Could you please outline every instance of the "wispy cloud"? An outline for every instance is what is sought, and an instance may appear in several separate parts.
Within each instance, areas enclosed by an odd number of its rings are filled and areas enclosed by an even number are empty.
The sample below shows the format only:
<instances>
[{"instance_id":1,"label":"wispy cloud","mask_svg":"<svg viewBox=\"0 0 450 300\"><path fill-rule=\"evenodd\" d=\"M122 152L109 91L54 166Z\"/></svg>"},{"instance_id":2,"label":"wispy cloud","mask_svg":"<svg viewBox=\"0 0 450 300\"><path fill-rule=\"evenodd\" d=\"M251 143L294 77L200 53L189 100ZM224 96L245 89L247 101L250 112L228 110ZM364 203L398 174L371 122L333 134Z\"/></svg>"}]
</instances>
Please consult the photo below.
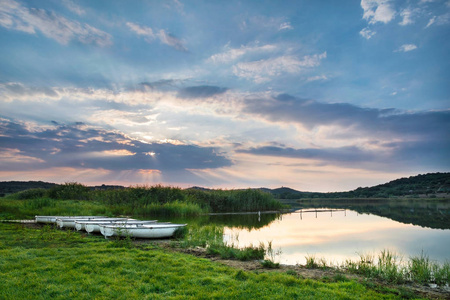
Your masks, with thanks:
<instances>
[{"instance_id":1,"label":"wispy cloud","mask_svg":"<svg viewBox=\"0 0 450 300\"><path fill-rule=\"evenodd\" d=\"M367 39L369 39L373 37L376 33L376 32L368 28L365 28L363 29L359 32L361 36Z\"/></svg>"},{"instance_id":2,"label":"wispy cloud","mask_svg":"<svg viewBox=\"0 0 450 300\"><path fill-rule=\"evenodd\" d=\"M241 29L245 31L249 30L257 30L257 31L261 30L268 31L277 32L285 30L292 30L293 28L290 21L286 21L286 18L282 17L270 17L259 15L253 16L241 22Z\"/></svg>"},{"instance_id":3,"label":"wispy cloud","mask_svg":"<svg viewBox=\"0 0 450 300\"><path fill-rule=\"evenodd\" d=\"M145 40L149 43L153 42L157 38L160 42L176 49L177 50L185 52L188 50L184 45L184 42L173 35L169 33L162 29L155 33L153 29L149 27L139 25L131 22L127 22L126 24L129 29L134 32L139 36L143 36Z\"/></svg>"},{"instance_id":4,"label":"wispy cloud","mask_svg":"<svg viewBox=\"0 0 450 300\"><path fill-rule=\"evenodd\" d=\"M393 52L407 52L415 50L418 48L416 45L412 44L405 44L401 46L396 50Z\"/></svg>"},{"instance_id":5,"label":"wispy cloud","mask_svg":"<svg viewBox=\"0 0 450 300\"><path fill-rule=\"evenodd\" d=\"M77 40L84 44L94 44L103 47L112 45L112 36L105 32L92 26L68 19L54 12L35 8L28 8L13 0L3 0L0 6L0 25L6 28L25 32L30 34L34 34L39 31L47 37L55 40L61 44L66 45L73 40Z\"/></svg>"},{"instance_id":6,"label":"wispy cloud","mask_svg":"<svg viewBox=\"0 0 450 300\"><path fill-rule=\"evenodd\" d=\"M155 35L152 29L152 28L139 25L131 22L127 22L126 24L130 30L141 36L145 36L143 37L147 40L145 41L151 42L155 39Z\"/></svg>"},{"instance_id":7,"label":"wispy cloud","mask_svg":"<svg viewBox=\"0 0 450 300\"><path fill-rule=\"evenodd\" d=\"M426 26L426 28L427 28L433 25L442 25L449 24L450 22L450 13L448 13L438 16L433 16L429 21Z\"/></svg>"},{"instance_id":8,"label":"wispy cloud","mask_svg":"<svg viewBox=\"0 0 450 300\"><path fill-rule=\"evenodd\" d=\"M158 36L161 42L178 50L181 51L185 52L189 50L184 46L184 42L173 35L165 31L165 30L162 29L158 31Z\"/></svg>"},{"instance_id":9,"label":"wispy cloud","mask_svg":"<svg viewBox=\"0 0 450 300\"><path fill-rule=\"evenodd\" d=\"M228 43L224 48L223 52L212 55L208 59L209 62L218 63L229 63L233 62L238 59L246 56L246 55L262 53L268 53L273 52L279 48L276 45L268 44L261 46L255 45L257 46L252 46L248 45L246 46L242 46L239 48L231 48Z\"/></svg>"},{"instance_id":10,"label":"wispy cloud","mask_svg":"<svg viewBox=\"0 0 450 300\"><path fill-rule=\"evenodd\" d=\"M290 22L284 22L280 24L279 28L280 32L282 30L290 30L294 29Z\"/></svg>"},{"instance_id":11,"label":"wispy cloud","mask_svg":"<svg viewBox=\"0 0 450 300\"><path fill-rule=\"evenodd\" d=\"M315 81L328 80L328 77L325 75L319 75L315 76L309 77L307 79L308 82Z\"/></svg>"},{"instance_id":12,"label":"wispy cloud","mask_svg":"<svg viewBox=\"0 0 450 300\"><path fill-rule=\"evenodd\" d=\"M236 76L247 79L252 80L257 83L265 82L285 73L297 73L302 70L318 66L322 60L326 58L327 52L322 53L309 56L305 56L301 59L299 59L295 56L287 55L269 59L249 62L240 62L233 67L233 72Z\"/></svg>"},{"instance_id":13,"label":"wispy cloud","mask_svg":"<svg viewBox=\"0 0 450 300\"><path fill-rule=\"evenodd\" d=\"M71 11L81 16L86 14L86 12L82 7L70 0L63 0L62 3Z\"/></svg>"},{"instance_id":14,"label":"wispy cloud","mask_svg":"<svg viewBox=\"0 0 450 300\"><path fill-rule=\"evenodd\" d=\"M364 9L363 18L369 22L369 24L374 24L378 22L387 23L394 19L396 12L392 5L390 0L361 0L361 7Z\"/></svg>"},{"instance_id":15,"label":"wispy cloud","mask_svg":"<svg viewBox=\"0 0 450 300\"><path fill-rule=\"evenodd\" d=\"M398 23L403 26L413 24L414 22L414 17L420 13L420 10L416 8L417 9L405 8L407 9L403 9L400 13L401 18L402 16L402 21Z\"/></svg>"}]
</instances>

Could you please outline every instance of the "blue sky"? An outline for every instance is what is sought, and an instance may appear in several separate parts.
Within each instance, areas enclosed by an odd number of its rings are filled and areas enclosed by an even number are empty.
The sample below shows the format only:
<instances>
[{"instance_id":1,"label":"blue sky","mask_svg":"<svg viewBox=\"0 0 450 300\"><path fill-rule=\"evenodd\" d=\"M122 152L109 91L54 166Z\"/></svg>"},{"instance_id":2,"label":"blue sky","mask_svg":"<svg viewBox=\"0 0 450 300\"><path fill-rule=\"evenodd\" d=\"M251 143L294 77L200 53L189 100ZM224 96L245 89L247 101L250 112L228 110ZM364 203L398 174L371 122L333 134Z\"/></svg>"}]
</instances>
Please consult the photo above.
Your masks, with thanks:
<instances>
[{"instance_id":1,"label":"blue sky","mask_svg":"<svg viewBox=\"0 0 450 300\"><path fill-rule=\"evenodd\" d=\"M219 188L272 187L286 186L307 191L342 191L386 182L396 178L424 173L449 171L450 136L449 85L450 0L283 1L58 1L24 1L0 0L0 180L40 180L56 182L76 181L87 184L165 184L183 187L196 185Z\"/></svg>"}]
</instances>

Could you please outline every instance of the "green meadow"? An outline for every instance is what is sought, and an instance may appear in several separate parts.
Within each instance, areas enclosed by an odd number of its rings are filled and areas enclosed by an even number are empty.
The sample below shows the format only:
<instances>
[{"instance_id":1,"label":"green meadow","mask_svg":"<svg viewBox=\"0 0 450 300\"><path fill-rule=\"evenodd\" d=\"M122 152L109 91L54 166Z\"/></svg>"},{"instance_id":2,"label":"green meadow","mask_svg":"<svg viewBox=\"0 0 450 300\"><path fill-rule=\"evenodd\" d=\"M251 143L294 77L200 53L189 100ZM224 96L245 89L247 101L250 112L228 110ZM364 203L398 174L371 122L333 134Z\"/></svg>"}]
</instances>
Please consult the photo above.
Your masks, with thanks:
<instances>
[{"instance_id":1,"label":"green meadow","mask_svg":"<svg viewBox=\"0 0 450 300\"><path fill-rule=\"evenodd\" d=\"M107 240L99 236L90 236L76 232L60 230L50 226L38 228L30 228L21 224L0 223L0 264L1 268L0 299L253 299L257 298L266 299L402 299L406 296L414 298L414 295L402 293L397 290L385 289L381 292L368 285L340 276L325 281L300 278L295 272L288 272L242 271L208 260L162 248L155 243L133 244L125 243L121 240Z\"/></svg>"}]
</instances>

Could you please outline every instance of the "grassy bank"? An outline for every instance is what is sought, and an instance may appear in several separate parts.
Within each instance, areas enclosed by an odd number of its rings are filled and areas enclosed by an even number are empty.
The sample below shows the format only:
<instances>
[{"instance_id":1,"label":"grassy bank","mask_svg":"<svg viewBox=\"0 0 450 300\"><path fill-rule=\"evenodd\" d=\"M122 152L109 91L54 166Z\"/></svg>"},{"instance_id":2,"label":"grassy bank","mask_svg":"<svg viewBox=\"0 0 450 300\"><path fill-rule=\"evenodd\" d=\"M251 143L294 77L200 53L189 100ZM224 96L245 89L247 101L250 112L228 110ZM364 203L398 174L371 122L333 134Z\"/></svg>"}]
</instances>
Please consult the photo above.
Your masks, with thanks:
<instances>
[{"instance_id":1,"label":"grassy bank","mask_svg":"<svg viewBox=\"0 0 450 300\"><path fill-rule=\"evenodd\" d=\"M37 228L28 228L21 225L0 223L0 264L2 268L2 279L0 283L0 299L65 299L69 298L84 299L250 299L258 298L269 299L402 299L399 295L388 292L381 294L359 283L340 277L330 282L324 282L301 278L291 273L248 272L227 267L207 260L184 254L167 251L151 243L124 246L97 236L87 236L71 231L61 231L51 227Z\"/></svg>"},{"instance_id":2,"label":"grassy bank","mask_svg":"<svg viewBox=\"0 0 450 300\"><path fill-rule=\"evenodd\" d=\"M348 260L341 265L337 266L329 263L325 260L314 256L307 256L306 268L319 268L324 269L331 268L343 270L356 274L362 275L367 278L373 278L378 279L395 284L400 284L410 282L421 284L435 284L441 287L450 284L450 262L439 263L431 260L423 253L419 256L415 256L405 260L400 255L388 250L383 250L378 255L366 254L360 255L360 260Z\"/></svg>"}]
</instances>

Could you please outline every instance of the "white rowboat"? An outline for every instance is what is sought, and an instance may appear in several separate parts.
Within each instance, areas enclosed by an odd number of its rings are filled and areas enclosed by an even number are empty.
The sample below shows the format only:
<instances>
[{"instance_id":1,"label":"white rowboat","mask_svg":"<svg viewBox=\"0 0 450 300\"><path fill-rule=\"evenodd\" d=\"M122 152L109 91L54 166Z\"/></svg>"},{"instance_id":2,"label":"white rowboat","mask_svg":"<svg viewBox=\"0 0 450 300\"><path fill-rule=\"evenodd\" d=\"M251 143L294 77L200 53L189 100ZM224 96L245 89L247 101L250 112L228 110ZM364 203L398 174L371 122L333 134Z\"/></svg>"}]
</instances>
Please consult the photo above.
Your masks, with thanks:
<instances>
[{"instance_id":1,"label":"white rowboat","mask_svg":"<svg viewBox=\"0 0 450 300\"><path fill-rule=\"evenodd\" d=\"M89 220L84 220L76 219L75 222L75 229L79 231L84 230L85 230L85 226L86 224L95 223L93 224L104 223L121 222L127 222L128 218L97 218L99 219Z\"/></svg>"},{"instance_id":2,"label":"white rowboat","mask_svg":"<svg viewBox=\"0 0 450 300\"><path fill-rule=\"evenodd\" d=\"M173 236L173 235L177 229L185 226L188 224L156 223L155 224L133 225L125 225L121 226L115 225L99 225L101 233L107 238L111 236L128 236L138 238L164 238Z\"/></svg>"},{"instance_id":3,"label":"white rowboat","mask_svg":"<svg viewBox=\"0 0 450 300\"><path fill-rule=\"evenodd\" d=\"M36 215L35 218L36 222L39 223L56 223L58 218L78 218L95 217L99 218L101 217L105 218L102 216L40 216Z\"/></svg>"},{"instance_id":4,"label":"white rowboat","mask_svg":"<svg viewBox=\"0 0 450 300\"><path fill-rule=\"evenodd\" d=\"M95 220L104 219L107 217L91 216L81 216L79 217L69 217L57 218L56 221L57 226L58 226L61 228L75 228L75 221L78 220L84 220L86 221L91 220Z\"/></svg>"},{"instance_id":5,"label":"white rowboat","mask_svg":"<svg viewBox=\"0 0 450 300\"><path fill-rule=\"evenodd\" d=\"M155 223L158 221L156 220L146 221L130 220L132 221L125 220L127 221L118 221L104 222L100 222L90 221L89 223L85 223L85 228L86 232L91 233L99 233L100 231L100 225L127 225L125 224L132 225L141 225ZM75 222L78 223L78 222L79 221Z\"/></svg>"}]
</instances>

